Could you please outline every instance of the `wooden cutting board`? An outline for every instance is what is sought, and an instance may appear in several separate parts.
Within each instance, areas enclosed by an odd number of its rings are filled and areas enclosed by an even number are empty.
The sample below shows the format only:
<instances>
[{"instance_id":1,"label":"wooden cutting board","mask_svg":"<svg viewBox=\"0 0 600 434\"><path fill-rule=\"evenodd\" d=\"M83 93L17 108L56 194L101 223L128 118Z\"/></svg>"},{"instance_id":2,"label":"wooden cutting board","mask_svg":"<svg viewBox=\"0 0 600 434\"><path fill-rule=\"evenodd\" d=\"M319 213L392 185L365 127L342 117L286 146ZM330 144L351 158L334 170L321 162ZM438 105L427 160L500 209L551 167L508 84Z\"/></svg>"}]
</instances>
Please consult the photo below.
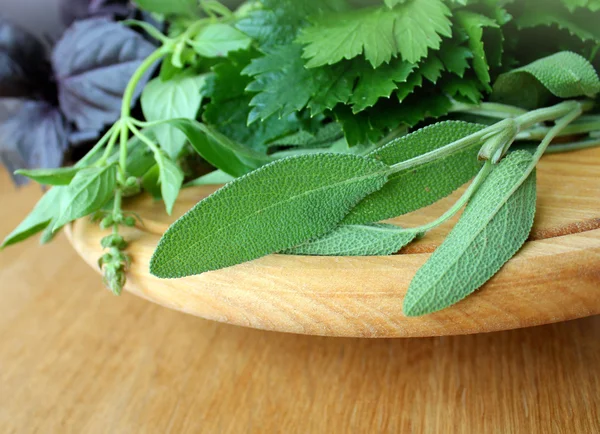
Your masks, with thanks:
<instances>
[{"instance_id":1,"label":"wooden cutting board","mask_svg":"<svg viewBox=\"0 0 600 434\"><path fill-rule=\"evenodd\" d=\"M219 186L194 187L183 191L172 216L165 215L163 204L143 195L126 203L125 208L139 213L145 226L127 231L133 263L128 273L127 290L161 305L212 320L262 329L308 334L352 337L402 337L435 336L486 332L532 326L600 314L600 148L545 156L538 167L538 208L531 237L520 252L490 281L472 296L441 312L416 318L408 318L402 315L402 302L411 279L456 222L457 217L396 255L385 257L308 257L273 255L225 269L181 279L159 280L148 273L149 260L161 235L172 222ZM95 268L101 253L98 241L107 233L83 218L67 228L68 237L80 255ZM461 191L427 208L393 220L406 227L416 226L432 220L443 213L460 195Z\"/></svg>"}]
</instances>

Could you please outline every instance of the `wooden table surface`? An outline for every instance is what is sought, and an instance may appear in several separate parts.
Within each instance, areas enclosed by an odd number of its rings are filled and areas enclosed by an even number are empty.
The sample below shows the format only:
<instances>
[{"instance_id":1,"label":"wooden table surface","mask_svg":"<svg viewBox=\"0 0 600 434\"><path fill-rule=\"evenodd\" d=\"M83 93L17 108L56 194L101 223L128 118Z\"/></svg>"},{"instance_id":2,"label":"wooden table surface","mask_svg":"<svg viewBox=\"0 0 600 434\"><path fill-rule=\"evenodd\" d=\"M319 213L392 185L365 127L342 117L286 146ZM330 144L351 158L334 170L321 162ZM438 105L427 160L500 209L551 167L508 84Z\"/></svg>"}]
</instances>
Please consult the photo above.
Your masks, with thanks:
<instances>
[{"instance_id":1,"label":"wooden table surface","mask_svg":"<svg viewBox=\"0 0 600 434\"><path fill-rule=\"evenodd\" d=\"M477 335L437 338L368 340L314 337L267 332L216 323L165 309L128 294L116 298L103 288L98 274L79 258L61 234L52 244L39 248L35 239L0 252L0 433L346 433L550 433L587 434L600 433L600 317L514 331ZM0 236L4 236L24 217L41 193L32 185L16 193L5 173L0 173Z\"/></svg>"}]
</instances>

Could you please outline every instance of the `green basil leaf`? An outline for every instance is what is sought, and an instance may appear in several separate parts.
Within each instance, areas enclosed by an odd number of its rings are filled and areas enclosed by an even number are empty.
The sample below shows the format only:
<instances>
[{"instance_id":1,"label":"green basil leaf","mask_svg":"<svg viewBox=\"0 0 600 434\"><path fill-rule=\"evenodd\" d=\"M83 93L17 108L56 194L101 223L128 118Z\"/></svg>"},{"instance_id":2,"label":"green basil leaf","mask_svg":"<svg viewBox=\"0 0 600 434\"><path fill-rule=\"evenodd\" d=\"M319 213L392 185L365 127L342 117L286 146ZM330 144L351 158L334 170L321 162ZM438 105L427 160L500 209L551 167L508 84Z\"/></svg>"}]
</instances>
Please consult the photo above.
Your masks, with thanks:
<instances>
[{"instance_id":1,"label":"green basil leaf","mask_svg":"<svg viewBox=\"0 0 600 434\"><path fill-rule=\"evenodd\" d=\"M560 98L593 97L600 92L600 81L594 67L583 57L572 52L561 52L538 60L530 64L499 76L494 86L492 99L506 103L519 105L528 108L534 108L547 100L540 85L552 94Z\"/></svg>"},{"instance_id":2,"label":"green basil leaf","mask_svg":"<svg viewBox=\"0 0 600 434\"><path fill-rule=\"evenodd\" d=\"M150 262L150 270L153 275L164 278L184 277L234 265L287 249L331 231L357 202L370 193L385 185L387 167L377 161L357 156L338 154L317 154L288 158L276 161L231 182L200 202L171 226L162 237Z\"/></svg>"},{"instance_id":3,"label":"green basil leaf","mask_svg":"<svg viewBox=\"0 0 600 434\"><path fill-rule=\"evenodd\" d=\"M198 5L198 0L135 0L135 3L142 9L149 12L171 15L196 15L198 10L197 3Z\"/></svg>"},{"instance_id":4,"label":"green basil leaf","mask_svg":"<svg viewBox=\"0 0 600 434\"><path fill-rule=\"evenodd\" d=\"M390 175L388 183L381 189L368 196L353 209L344 220L342 224L361 224L375 222L405 214L429 205L450 194L477 174L481 167L481 162L476 159L482 143L476 143L466 149L451 155L417 167ZM367 156L378 160L388 165L392 165L432 151L483 129L483 125L454 121L447 121L432 125L395 140L386 145L371 152Z\"/></svg>"},{"instance_id":5,"label":"green basil leaf","mask_svg":"<svg viewBox=\"0 0 600 434\"><path fill-rule=\"evenodd\" d=\"M48 185L54 185L58 186L63 185L68 185L80 169L75 167L64 167L66 168L46 169L32 169L34 170L22 169L16 170L14 174L25 176L41 184Z\"/></svg>"},{"instance_id":6,"label":"green basil leaf","mask_svg":"<svg viewBox=\"0 0 600 434\"><path fill-rule=\"evenodd\" d=\"M102 167L90 167L82 169L77 173L62 196L60 206L61 211L53 226L53 232L57 231L61 227L74 220L88 215L98 210L113 197L116 184L117 165L112 164Z\"/></svg>"},{"instance_id":7,"label":"green basil leaf","mask_svg":"<svg viewBox=\"0 0 600 434\"><path fill-rule=\"evenodd\" d=\"M205 85L206 75L192 76L186 74L176 76L167 81L163 81L160 77L151 80L145 87L141 96L141 105L145 117L149 122L161 121L174 118L187 118L194 119L200 107L203 97L202 91ZM186 138L184 134L169 124L161 124L151 128L162 149L172 158L176 158L184 146Z\"/></svg>"},{"instance_id":8,"label":"green basil leaf","mask_svg":"<svg viewBox=\"0 0 600 434\"><path fill-rule=\"evenodd\" d=\"M221 170L235 177L243 175L271 161L272 158L264 155L231 140L216 130L197 121L189 119L180 118L178 119L171 119L165 122L177 128L184 133L198 154L216 168Z\"/></svg>"},{"instance_id":9,"label":"green basil leaf","mask_svg":"<svg viewBox=\"0 0 600 434\"><path fill-rule=\"evenodd\" d=\"M525 172L532 162L532 155L525 151L517 151L510 154L494 169L469 203L459 221L445 240L418 271L410 284L403 307L406 316L418 316L444 309L466 297L484 284L520 249L528 237L532 226L536 207L536 178L534 172L519 186Z\"/></svg>"},{"instance_id":10,"label":"green basil leaf","mask_svg":"<svg viewBox=\"0 0 600 434\"><path fill-rule=\"evenodd\" d=\"M43 230L48 226L52 219L56 217L59 211L57 206L61 201L61 196L65 193L66 187L54 187L45 193L29 214L4 240L0 248L3 248L20 242L30 237Z\"/></svg>"},{"instance_id":11,"label":"green basil leaf","mask_svg":"<svg viewBox=\"0 0 600 434\"><path fill-rule=\"evenodd\" d=\"M382 256L394 254L416 238L417 232L406 230L392 224L374 224L370 225L342 225L320 238L305 243L281 253L295 255L340 256Z\"/></svg>"},{"instance_id":12,"label":"green basil leaf","mask_svg":"<svg viewBox=\"0 0 600 434\"><path fill-rule=\"evenodd\" d=\"M159 169L161 194L162 198L165 203L166 210L169 215L172 213L173 206L177 198L183 182L184 176L182 171L175 162L174 162L165 154L160 153L155 155L155 158Z\"/></svg>"},{"instance_id":13,"label":"green basil leaf","mask_svg":"<svg viewBox=\"0 0 600 434\"><path fill-rule=\"evenodd\" d=\"M235 178L228 174L220 170L216 170L193 180L184 185L187 187L207 185L224 184L234 180Z\"/></svg>"},{"instance_id":14,"label":"green basil leaf","mask_svg":"<svg viewBox=\"0 0 600 434\"><path fill-rule=\"evenodd\" d=\"M215 23L204 27L194 39L192 45L195 51L201 56L209 58L226 57L229 52L247 49L251 43L251 39L242 32L227 24L219 23Z\"/></svg>"},{"instance_id":15,"label":"green basil leaf","mask_svg":"<svg viewBox=\"0 0 600 434\"><path fill-rule=\"evenodd\" d=\"M147 192L156 200L162 199L162 196L160 182L160 170L158 164L155 164L143 175L142 180L142 185L143 189Z\"/></svg>"}]
</instances>

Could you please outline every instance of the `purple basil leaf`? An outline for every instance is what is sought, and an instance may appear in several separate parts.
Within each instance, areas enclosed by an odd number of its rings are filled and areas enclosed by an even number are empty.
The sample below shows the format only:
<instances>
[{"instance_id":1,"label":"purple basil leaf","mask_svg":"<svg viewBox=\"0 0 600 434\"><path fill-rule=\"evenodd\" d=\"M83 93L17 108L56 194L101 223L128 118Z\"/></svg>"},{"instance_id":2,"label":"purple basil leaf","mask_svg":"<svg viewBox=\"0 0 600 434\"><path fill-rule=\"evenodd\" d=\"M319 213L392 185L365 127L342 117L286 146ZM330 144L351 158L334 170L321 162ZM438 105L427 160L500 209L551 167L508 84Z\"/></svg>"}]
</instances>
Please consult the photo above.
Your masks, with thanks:
<instances>
[{"instance_id":1,"label":"purple basil leaf","mask_svg":"<svg viewBox=\"0 0 600 434\"><path fill-rule=\"evenodd\" d=\"M100 130L104 125L112 123L119 118L122 97L127 84L133 73L145 58L154 50L154 46L137 33L122 25L104 18L94 18L76 22L67 30L55 47L52 57L58 87L60 107L68 120L74 122L80 130ZM137 99L151 72L138 85L135 97Z\"/></svg>"},{"instance_id":2,"label":"purple basil leaf","mask_svg":"<svg viewBox=\"0 0 600 434\"><path fill-rule=\"evenodd\" d=\"M110 17L130 17L134 12L134 6L126 0L60 0L59 7L61 19L65 26L70 26L74 21L88 18L101 16Z\"/></svg>"},{"instance_id":3,"label":"purple basil leaf","mask_svg":"<svg viewBox=\"0 0 600 434\"><path fill-rule=\"evenodd\" d=\"M5 119L0 119L0 161L11 173L15 170L21 168L51 168L60 167L64 152L68 147L68 128L64 118L57 108L43 101L2 101L0 103L0 115L4 114ZM26 182L24 177L14 176L14 180L18 185ZM15 104L11 108L10 104Z\"/></svg>"},{"instance_id":4,"label":"purple basil leaf","mask_svg":"<svg viewBox=\"0 0 600 434\"><path fill-rule=\"evenodd\" d=\"M51 86L50 81L51 71L44 47L39 40L24 30L10 23L4 19L0 18L0 97L35 97L44 95Z\"/></svg>"}]
</instances>

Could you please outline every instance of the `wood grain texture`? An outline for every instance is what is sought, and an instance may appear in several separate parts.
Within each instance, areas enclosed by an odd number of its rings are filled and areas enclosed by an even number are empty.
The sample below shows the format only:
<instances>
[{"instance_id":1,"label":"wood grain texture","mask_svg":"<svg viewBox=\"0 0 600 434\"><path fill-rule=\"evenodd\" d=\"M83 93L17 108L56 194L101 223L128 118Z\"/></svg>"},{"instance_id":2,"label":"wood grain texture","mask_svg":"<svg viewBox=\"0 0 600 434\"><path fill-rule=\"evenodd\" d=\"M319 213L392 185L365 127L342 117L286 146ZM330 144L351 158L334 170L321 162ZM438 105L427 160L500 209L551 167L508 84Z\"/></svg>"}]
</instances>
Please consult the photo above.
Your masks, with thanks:
<instances>
[{"instance_id":1,"label":"wood grain texture","mask_svg":"<svg viewBox=\"0 0 600 434\"><path fill-rule=\"evenodd\" d=\"M185 190L172 216L167 216L162 205L143 195L126 205L142 217L144 226L127 232L133 263L129 271L127 289L135 294L162 305L213 320L262 329L308 334L351 337L406 337L450 335L504 330L562 321L600 313L600 199L600 149L565 154L548 156L540 163L538 178L539 204L531 240L496 276L474 295L441 312L416 318L407 318L402 313L402 303L411 279L452 227L453 222L445 225L397 255L385 257L312 257L273 255L233 267L183 279L162 280L149 275L148 263L161 235L172 221L217 187L211 186ZM69 230L70 238L77 251L96 269L97 258L101 256L100 239L107 233L85 219L75 223ZM430 207L394 220L399 224L410 227L435 219L457 198L458 193Z\"/></svg>"},{"instance_id":2,"label":"wood grain texture","mask_svg":"<svg viewBox=\"0 0 600 434\"><path fill-rule=\"evenodd\" d=\"M104 290L97 274L83 262L61 234L54 243L40 248L34 239L0 252L0 433L89 433L189 433L232 434L255 433L317 434L322 433L515 434L584 434L600 432L600 317L506 332L452 337L373 340L306 336L267 332L208 321L163 308L129 294L117 298ZM0 234L9 233L42 193L32 185L18 193L11 187L5 174L0 172Z\"/></svg>"}]
</instances>

